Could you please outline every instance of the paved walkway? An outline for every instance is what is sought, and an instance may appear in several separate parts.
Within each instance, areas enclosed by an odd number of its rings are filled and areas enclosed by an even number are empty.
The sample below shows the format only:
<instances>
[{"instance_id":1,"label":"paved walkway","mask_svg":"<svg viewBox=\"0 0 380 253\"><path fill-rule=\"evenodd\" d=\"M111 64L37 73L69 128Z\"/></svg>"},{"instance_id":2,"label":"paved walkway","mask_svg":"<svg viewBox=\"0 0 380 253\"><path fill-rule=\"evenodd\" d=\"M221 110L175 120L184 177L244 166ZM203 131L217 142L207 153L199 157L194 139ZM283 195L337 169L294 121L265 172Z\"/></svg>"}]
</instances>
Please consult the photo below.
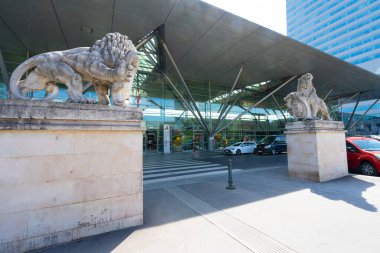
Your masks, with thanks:
<instances>
[{"instance_id":1,"label":"paved walkway","mask_svg":"<svg viewBox=\"0 0 380 253\"><path fill-rule=\"evenodd\" d=\"M155 252L230 252L346 252L380 252L380 178L352 175L326 183L315 183L289 178L285 166L264 167L253 170L242 170L234 173L234 183L236 190L226 190L227 179L225 174L211 175L144 184L144 226L127 229L93 237L64 246L42 251L46 253L75 253L136 252L140 253ZM152 166L155 159L160 159L158 155L147 158ZM173 154L171 158L182 157L189 154ZM165 156L160 160L165 160L170 156Z\"/></svg>"}]
</instances>

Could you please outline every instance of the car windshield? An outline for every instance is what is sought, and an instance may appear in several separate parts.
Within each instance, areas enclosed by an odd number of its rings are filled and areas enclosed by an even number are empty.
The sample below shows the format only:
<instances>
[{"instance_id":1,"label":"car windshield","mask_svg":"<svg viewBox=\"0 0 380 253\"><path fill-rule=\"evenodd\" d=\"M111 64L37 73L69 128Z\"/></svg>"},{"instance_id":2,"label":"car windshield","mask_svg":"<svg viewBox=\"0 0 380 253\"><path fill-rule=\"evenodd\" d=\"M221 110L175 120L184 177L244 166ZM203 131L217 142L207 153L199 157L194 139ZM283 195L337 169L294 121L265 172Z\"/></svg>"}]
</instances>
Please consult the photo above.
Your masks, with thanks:
<instances>
[{"instance_id":1,"label":"car windshield","mask_svg":"<svg viewBox=\"0 0 380 253\"><path fill-rule=\"evenodd\" d=\"M241 142L237 142L237 143L232 144L232 146L240 146Z\"/></svg>"},{"instance_id":2,"label":"car windshield","mask_svg":"<svg viewBox=\"0 0 380 253\"><path fill-rule=\"evenodd\" d=\"M375 151L379 150L380 152L380 141L375 140L371 139L365 139L361 140L353 140L353 143L360 147L362 149L368 151Z\"/></svg>"},{"instance_id":3,"label":"car windshield","mask_svg":"<svg viewBox=\"0 0 380 253\"><path fill-rule=\"evenodd\" d=\"M268 136L266 137L262 140L261 140L259 144L263 144L266 145L270 144L274 141L276 137L274 136Z\"/></svg>"}]
</instances>

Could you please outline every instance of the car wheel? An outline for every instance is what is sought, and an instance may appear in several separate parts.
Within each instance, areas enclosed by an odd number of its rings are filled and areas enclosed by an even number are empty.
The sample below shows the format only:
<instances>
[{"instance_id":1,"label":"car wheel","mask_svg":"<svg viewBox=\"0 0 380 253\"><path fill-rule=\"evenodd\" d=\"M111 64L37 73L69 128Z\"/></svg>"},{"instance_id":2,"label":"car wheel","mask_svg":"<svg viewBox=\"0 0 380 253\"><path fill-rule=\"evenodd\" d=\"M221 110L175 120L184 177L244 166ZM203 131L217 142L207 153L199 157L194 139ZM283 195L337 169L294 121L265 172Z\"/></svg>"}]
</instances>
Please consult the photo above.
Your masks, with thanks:
<instances>
[{"instance_id":1,"label":"car wheel","mask_svg":"<svg viewBox=\"0 0 380 253\"><path fill-rule=\"evenodd\" d=\"M236 152L237 155L240 155L241 154L241 150L239 148Z\"/></svg>"},{"instance_id":2,"label":"car wheel","mask_svg":"<svg viewBox=\"0 0 380 253\"><path fill-rule=\"evenodd\" d=\"M378 173L375 167L372 163L368 162L362 162L360 166L360 168L361 172L365 175L373 176L377 176L378 174Z\"/></svg>"},{"instance_id":3,"label":"car wheel","mask_svg":"<svg viewBox=\"0 0 380 253\"><path fill-rule=\"evenodd\" d=\"M253 154L256 155L257 155L258 151L257 153L257 149L254 149Z\"/></svg>"},{"instance_id":4,"label":"car wheel","mask_svg":"<svg viewBox=\"0 0 380 253\"><path fill-rule=\"evenodd\" d=\"M276 153L277 153L275 149L272 149L271 152L272 155L276 155Z\"/></svg>"}]
</instances>

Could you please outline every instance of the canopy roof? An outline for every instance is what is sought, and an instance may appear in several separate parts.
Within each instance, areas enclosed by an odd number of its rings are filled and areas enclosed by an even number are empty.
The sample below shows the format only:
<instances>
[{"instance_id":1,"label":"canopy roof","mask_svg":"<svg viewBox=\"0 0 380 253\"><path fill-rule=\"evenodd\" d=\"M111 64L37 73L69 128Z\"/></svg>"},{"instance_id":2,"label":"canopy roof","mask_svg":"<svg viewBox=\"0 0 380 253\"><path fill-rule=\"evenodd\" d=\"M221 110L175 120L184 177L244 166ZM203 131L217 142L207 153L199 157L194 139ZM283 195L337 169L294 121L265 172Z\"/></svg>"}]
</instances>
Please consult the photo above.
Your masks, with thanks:
<instances>
[{"instance_id":1,"label":"canopy roof","mask_svg":"<svg viewBox=\"0 0 380 253\"><path fill-rule=\"evenodd\" d=\"M91 45L105 34L114 30L127 35L136 43L146 35L163 25L166 44L185 79L201 84L211 83L212 87L225 87L226 91L230 89L242 65L244 67L236 88L272 80L277 84L295 75L299 75L309 72L314 76L314 84L320 94L325 95L332 89L329 97L342 97L351 95L360 91L367 92L361 97L368 99L380 97L380 77L372 73L343 61L254 23L198 0L87 0L41 0L37 1L21 0L0 1L0 47L2 51L38 53ZM277 95L283 97L288 93L295 90L296 80L280 90ZM168 75L175 77L176 73L166 57ZM221 94L215 93L213 98ZM90 28L90 32L84 31Z\"/></svg>"}]
</instances>

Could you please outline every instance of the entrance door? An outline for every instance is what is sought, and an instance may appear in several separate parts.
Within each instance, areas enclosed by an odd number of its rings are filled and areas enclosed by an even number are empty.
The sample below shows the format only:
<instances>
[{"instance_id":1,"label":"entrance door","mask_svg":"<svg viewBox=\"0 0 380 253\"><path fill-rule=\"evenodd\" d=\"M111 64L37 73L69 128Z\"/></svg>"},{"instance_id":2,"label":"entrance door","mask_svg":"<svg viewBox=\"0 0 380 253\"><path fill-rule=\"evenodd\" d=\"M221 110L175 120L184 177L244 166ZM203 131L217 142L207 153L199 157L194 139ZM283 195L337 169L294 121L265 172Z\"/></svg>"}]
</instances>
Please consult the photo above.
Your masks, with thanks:
<instances>
[{"instance_id":1,"label":"entrance door","mask_svg":"<svg viewBox=\"0 0 380 253\"><path fill-rule=\"evenodd\" d=\"M197 147L199 149L204 149L204 136L202 131L194 130L193 133L193 145Z\"/></svg>"},{"instance_id":2,"label":"entrance door","mask_svg":"<svg viewBox=\"0 0 380 253\"><path fill-rule=\"evenodd\" d=\"M157 151L157 130L147 130L145 134L145 143L146 151Z\"/></svg>"}]
</instances>

